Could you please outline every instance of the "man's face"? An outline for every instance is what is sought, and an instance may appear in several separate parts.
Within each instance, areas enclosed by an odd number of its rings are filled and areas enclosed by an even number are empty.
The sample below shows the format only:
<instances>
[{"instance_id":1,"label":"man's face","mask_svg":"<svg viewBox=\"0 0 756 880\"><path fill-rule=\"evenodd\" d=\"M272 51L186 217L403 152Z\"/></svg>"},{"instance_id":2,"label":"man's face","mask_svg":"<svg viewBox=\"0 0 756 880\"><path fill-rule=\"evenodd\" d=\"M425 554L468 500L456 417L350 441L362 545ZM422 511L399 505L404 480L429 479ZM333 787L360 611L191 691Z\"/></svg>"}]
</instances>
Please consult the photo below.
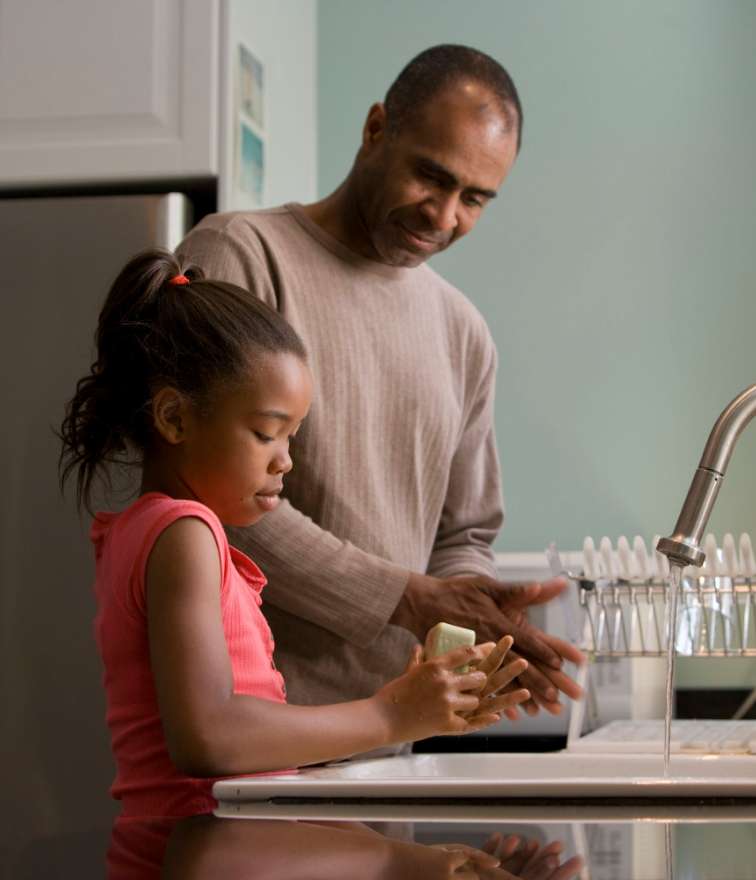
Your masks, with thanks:
<instances>
[{"instance_id":1,"label":"man's face","mask_svg":"<svg viewBox=\"0 0 756 880\"><path fill-rule=\"evenodd\" d=\"M460 83L438 95L396 134L388 134L382 105L373 106L367 121L357 170L359 209L374 257L385 264L403 267L415 267L471 231L485 206L496 194L513 165L516 155L516 128L509 125L489 92L477 83Z\"/></svg>"}]
</instances>

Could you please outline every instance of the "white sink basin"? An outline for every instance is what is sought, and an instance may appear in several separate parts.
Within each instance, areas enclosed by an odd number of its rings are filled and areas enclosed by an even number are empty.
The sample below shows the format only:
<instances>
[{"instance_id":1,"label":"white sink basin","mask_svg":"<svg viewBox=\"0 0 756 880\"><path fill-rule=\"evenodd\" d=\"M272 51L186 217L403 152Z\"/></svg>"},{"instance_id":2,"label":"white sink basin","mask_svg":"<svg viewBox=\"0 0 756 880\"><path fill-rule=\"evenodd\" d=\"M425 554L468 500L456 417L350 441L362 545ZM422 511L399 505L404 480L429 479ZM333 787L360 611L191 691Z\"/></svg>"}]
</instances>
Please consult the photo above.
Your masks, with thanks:
<instances>
[{"instance_id":1,"label":"white sink basin","mask_svg":"<svg viewBox=\"0 0 756 880\"><path fill-rule=\"evenodd\" d=\"M348 762L283 774L227 779L215 784L213 791L219 801L228 803L267 800L273 798L481 798L598 797L607 798L756 797L756 756L673 756L669 777L664 778L662 757L654 755L622 755L576 754L563 751L554 753L426 754Z\"/></svg>"}]
</instances>

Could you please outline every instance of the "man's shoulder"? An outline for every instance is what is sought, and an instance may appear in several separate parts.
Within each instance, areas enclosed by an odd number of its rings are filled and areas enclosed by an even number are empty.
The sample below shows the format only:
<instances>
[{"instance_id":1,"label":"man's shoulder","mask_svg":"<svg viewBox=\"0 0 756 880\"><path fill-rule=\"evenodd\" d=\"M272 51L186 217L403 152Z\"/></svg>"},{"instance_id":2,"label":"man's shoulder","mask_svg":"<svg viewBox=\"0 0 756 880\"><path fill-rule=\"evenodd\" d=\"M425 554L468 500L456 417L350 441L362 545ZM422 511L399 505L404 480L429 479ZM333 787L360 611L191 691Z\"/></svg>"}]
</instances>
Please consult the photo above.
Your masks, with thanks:
<instances>
[{"instance_id":1,"label":"man's shoulder","mask_svg":"<svg viewBox=\"0 0 756 880\"><path fill-rule=\"evenodd\" d=\"M213 232L219 235L233 239L240 238L248 238L251 233L264 233L276 230L289 229L296 224L289 206L285 205L276 207L249 211L232 211L208 214L194 228L191 232Z\"/></svg>"},{"instance_id":2,"label":"man's shoulder","mask_svg":"<svg viewBox=\"0 0 756 880\"><path fill-rule=\"evenodd\" d=\"M288 266L297 264L308 243L290 205L280 207L249 211L231 211L207 215L192 228L177 248L177 254L181 257L197 263L214 277L222 278L244 286L254 285L254 274L266 273L271 265Z\"/></svg>"}]
</instances>

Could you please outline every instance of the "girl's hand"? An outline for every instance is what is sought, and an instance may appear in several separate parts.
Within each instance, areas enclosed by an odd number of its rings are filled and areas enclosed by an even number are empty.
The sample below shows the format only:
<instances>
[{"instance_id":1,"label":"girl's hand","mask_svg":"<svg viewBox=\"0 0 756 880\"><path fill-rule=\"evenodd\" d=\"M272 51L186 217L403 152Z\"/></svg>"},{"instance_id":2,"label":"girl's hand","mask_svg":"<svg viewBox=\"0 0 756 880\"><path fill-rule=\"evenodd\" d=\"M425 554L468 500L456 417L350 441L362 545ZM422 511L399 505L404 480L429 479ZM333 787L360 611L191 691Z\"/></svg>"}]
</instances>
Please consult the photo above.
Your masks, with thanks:
<instances>
[{"instance_id":1,"label":"girl's hand","mask_svg":"<svg viewBox=\"0 0 756 880\"><path fill-rule=\"evenodd\" d=\"M511 652L513 641L511 635L502 637L478 665L477 669L486 673L486 682L480 693L481 702L476 714L495 712L499 717L503 713L508 714L517 711L517 705L532 699L529 691L518 686L517 680L529 667L528 662ZM507 658L511 661L503 665Z\"/></svg>"},{"instance_id":2,"label":"girl's hand","mask_svg":"<svg viewBox=\"0 0 756 880\"><path fill-rule=\"evenodd\" d=\"M453 878L469 877L479 878L481 870L487 872L500 867L500 858L485 851L462 843L430 844L431 848L450 853L456 853L459 857L458 862L454 864Z\"/></svg>"},{"instance_id":3,"label":"girl's hand","mask_svg":"<svg viewBox=\"0 0 756 880\"><path fill-rule=\"evenodd\" d=\"M584 867L584 860L576 855L565 862L561 862L563 845L560 841L553 841L542 846L538 840L523 838L515 833L505 837L499 832L495 832L483 845L482 850L500 860L500 869L490 875L491 877L514 878L521 880L574 880Z\"/></svg>"},{"instance_id":4,"label":"girl's hand","mask_svg":"<svg viewBox=\"0 0 756 880\"><path fill-rule=\"evenodd\" d=\"M516 707L511 706L504 709L504 713L512 722L519 718L518 708L527 714L536 715L541 707L552 714L558 715L564 708L558 700L560 691L575 700L582 696L582 689L563 671L544 666L532 660L518 676L517 685L526 685L531 694L530 698ZM512 660L520 659L518 653L510 649L512 645L511 637L506 636L497 643L496 647L479 667L488 673L488 681L482 693L482 697L501 689L505 685L510 685L506 690L512 691L515 685L497 670L507 652ZM554 649L562 646L561 640L554 639Z\"/></svg>"},{"instance_id":5,"label":"girl's hand","mask_svg":"<svg viewBox=\"0 0 756 880\"><path fill-rule=\"evenodd\" d=\"M462 734L481 729L500 720L500 712L528 699L530 695L527 690L521 689L486 699L485 706L481 704L481 692L488 682L490 666L499 667L506 651L483 667L483 663L497 647L492 642L476 646L459 648L426 662L421 662L422 648L416 645L405 672L402 676L384 686L374 697L387 721L390 742L410 741L440 734ZM526 668L526 662L521 660L506 667L512 679ZM481 667L464 673L455 671L467 665Z\"/></svg>"}]
</instances>

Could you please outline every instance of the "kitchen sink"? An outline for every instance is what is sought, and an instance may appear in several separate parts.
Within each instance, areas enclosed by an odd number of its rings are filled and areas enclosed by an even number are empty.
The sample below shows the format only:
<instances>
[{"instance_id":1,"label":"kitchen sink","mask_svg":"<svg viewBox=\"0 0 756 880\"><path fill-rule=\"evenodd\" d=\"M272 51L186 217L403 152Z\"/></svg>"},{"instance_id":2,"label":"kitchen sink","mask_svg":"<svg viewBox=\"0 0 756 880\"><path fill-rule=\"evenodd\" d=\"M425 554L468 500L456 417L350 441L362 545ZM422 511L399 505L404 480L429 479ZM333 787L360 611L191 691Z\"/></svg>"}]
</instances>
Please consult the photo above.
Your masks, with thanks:
<instances>
[{"instance_id":1,"label":"kitchen sink","mask_svg":"<svg viewBox=\"0 0 756 880\"><path fill-rule=\"evenodd\" d=\"M424 754L357 760L291 772L226 779L216 783L212 792L219 802L228 803L288 798L341 799L417 799L604 798L756 798L756 755L681 755L672 757L669 776L665 777L661 755L623 754L579 754L562 751L550 753L524 754L520 753Z\"/></svg>"}]
</instances>

